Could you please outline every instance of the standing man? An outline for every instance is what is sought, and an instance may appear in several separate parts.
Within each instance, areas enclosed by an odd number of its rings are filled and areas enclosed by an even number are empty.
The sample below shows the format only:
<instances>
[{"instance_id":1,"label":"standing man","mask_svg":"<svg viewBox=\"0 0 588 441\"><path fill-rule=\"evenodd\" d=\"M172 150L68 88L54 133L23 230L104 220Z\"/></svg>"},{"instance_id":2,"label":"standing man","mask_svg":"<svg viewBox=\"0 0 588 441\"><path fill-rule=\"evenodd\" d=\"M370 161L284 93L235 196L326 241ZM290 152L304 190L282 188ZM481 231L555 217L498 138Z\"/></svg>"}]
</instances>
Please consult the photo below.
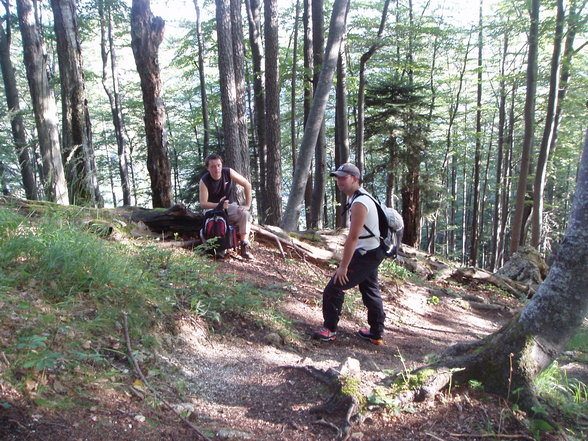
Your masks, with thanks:
<instances>
[{"instance_id":1,"label":"standing man","mask_svg":"<svg viewBox=\"0 0 588 441\"><path fill-rule=\"evenodd\" d=\"M216 208L220 201L224 201L223 209L227 210L229 224L238 226L238 234L240 241L239 248L239 252L242 257L246 259L252 259L253 257L250 251L249 236L250 232L251 218L250 210L252 199L252 188L250 183L247 179L231 168L222 166L222 160L219 154L213 153L205 157L205 166L207 171L202 177L199 182L199 199L201 208L206 210ZM236 201L234 190L233 182L243 187L245 196L245 205L240 206Z\"/></svg>"},{"instance_id":2,"label":"standing man","mask_svg":"<svg viewBox=\"0 0 588 441\"><path fill-rule=\"evenodd\" d=\"M331 341L336 339L337 327L344 300L344 291L358 285L362 296L362 300L368 311L367 321L370 326L369 330L359 330L357 334L360 338L367 340L376 345L382 345L385 315L378 284L378 267L385 256L385 252L381 245L379 237L379 225L377 208L374 201L360 186L360 171L356 166L350 163L345 163L329 175L337 177L337 187L349 198L350 216L350 224L348 236L344 244L342 260L323 292L323 309L324 327L314 333L314 338L324 341Z\"/></svg>"}]
</instances>

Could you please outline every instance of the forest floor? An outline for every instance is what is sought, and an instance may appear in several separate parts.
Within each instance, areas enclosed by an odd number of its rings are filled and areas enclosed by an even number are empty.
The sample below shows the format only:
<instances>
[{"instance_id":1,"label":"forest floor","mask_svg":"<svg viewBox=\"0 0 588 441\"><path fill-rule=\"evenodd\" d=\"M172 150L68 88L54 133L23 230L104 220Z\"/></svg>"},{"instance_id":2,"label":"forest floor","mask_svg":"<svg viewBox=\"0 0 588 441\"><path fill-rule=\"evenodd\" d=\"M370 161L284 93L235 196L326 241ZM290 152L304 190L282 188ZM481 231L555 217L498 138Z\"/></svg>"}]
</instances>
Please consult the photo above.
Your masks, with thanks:
<instances>
[{"instance_id":1,"label":"forest floor","mask_svg":"<svg viewBox=\"0 0 588 441\"><path fill-rule=\"evenodd\" d=\"M254 261L247 261L233 255L220 262L217 271L234 273L258 286L283 285L284 293L276 305L292 334L271 332L263 324L238 317L224 317L213 329L187 313L178 315L173 332L162 332L160 349L145 375L152 386L210 440L335 441L345 415L323 415L312 413L312 408L325 402L331 396L328 387L310 374L306 367L338 370L349 357L359 361L364 393L385 399L384 388L393 372L402 373L425 364L430 354L439 354L455 343L473 341L499 329L522 305L517 299L499 294L497 289L475 283L464 285L447 279L425 280L415 276L398 283L391 278L381 277L387 320L384 346L375 346L356 337L355 332L365 324L366 313L357 292L350 290L336 342L320 342L311 338L313 331L321 327L321 291L335 267L298 258L283 259L272 244L257 241L253 245ZM128 383L122 387L108 387L107 379L89 386L92 396L82 404L59 410L32 406L29 400L0 380L0 402L12 404L0 408L0 440L114 440L166 440L183 441L199 439L194 430L147 392L146 387L128 365ZM472 441L510 439L535 440L524 416L499 397L484 393L477 388L454 385L451 390L439 394L434 401L401 406L367 405L364 420L353 427L350 439L368 441ZM484 310L470 307L467 294L500 308ZM548 441L575 439L553 432L542 432L540 439ZM569 375L587 376L587 366L570 365ZM455 295L446 297L434 296L442 289Z\"/></svg>"}]
</instances>

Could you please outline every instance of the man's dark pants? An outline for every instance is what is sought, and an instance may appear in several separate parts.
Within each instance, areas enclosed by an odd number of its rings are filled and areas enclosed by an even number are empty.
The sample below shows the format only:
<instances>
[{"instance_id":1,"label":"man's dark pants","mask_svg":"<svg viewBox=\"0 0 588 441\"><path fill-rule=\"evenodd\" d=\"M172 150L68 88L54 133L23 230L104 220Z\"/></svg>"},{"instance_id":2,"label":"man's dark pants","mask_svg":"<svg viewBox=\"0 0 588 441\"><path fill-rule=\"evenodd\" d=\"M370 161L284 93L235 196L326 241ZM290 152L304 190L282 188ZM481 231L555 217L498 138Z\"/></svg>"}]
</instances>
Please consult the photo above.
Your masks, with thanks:
<instances>
[{"instance_id":1,"label":"man's dark pants","mask_svg":"<svg viewBox=\"0 0 588 441\"><path fill-rule=\"evenodd\" d=\"M324 289L323 296L323 310L324 326L332 331L336 331L344 300L344 291L358 285L363 301L368 311L368 323L370 327L370 333L376 337L381 337L384 330L385 314L378 284L378 267L385 256L384 250L379 247L362 255L356 250L349 264L347 275L349 280L345 285L335 284L333 277Z\"/></svg>"}]
</instances>

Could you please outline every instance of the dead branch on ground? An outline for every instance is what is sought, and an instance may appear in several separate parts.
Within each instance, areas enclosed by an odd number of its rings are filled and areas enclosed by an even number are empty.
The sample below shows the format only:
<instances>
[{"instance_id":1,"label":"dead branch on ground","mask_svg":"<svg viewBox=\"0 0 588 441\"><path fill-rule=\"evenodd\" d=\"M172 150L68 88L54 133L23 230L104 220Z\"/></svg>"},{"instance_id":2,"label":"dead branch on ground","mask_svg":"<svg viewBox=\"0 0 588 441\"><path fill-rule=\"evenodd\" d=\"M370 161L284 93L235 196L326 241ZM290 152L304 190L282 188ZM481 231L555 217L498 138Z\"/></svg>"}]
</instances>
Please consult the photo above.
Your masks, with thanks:
<instances>
[{"instance_id":1,"label":"dead branch on ground","mask_svg":"<svg viewBox=\"0 0 588 441\"><path fill-rule=\"evenodd\" d=\"M165 406L175 414L197 434L199 438L205 441L212 441L207 437L194 425L185 418L166 400L158 392L148 381L142 372L138 363L133 355L128 326L128 318L126 313L123 313L124 329L125 338L128 354L135 371L145 385L155 398L162 402Z\"/></svg>"}]
</instances>

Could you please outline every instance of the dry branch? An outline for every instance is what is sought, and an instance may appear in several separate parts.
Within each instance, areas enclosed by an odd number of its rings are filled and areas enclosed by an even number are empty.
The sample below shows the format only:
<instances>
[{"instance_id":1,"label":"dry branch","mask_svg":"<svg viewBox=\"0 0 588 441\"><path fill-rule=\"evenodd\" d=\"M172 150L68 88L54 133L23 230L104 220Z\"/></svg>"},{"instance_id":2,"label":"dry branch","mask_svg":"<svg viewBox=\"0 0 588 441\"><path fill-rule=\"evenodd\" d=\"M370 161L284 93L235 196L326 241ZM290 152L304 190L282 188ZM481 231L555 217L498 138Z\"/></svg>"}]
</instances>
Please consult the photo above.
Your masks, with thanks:
<instances>
[{"instance_id":1,"label":"dry branch","mask_svg":"<svg viewBox=\"0 0 588 441\"><path fill-rule=\"evenodd\" d=\"M134 370L155 398L162 402L167 408L173 412L198 435L199 438L205 441L212 441L202 433L199 429L180 414L168 401L164 399L152 385L148 381L142 372L138 363L133 355L128 326L128 321L127 314L123 312L124 332L125 340L129 357L132 363Z\"/></svg>"}]
</instances>

